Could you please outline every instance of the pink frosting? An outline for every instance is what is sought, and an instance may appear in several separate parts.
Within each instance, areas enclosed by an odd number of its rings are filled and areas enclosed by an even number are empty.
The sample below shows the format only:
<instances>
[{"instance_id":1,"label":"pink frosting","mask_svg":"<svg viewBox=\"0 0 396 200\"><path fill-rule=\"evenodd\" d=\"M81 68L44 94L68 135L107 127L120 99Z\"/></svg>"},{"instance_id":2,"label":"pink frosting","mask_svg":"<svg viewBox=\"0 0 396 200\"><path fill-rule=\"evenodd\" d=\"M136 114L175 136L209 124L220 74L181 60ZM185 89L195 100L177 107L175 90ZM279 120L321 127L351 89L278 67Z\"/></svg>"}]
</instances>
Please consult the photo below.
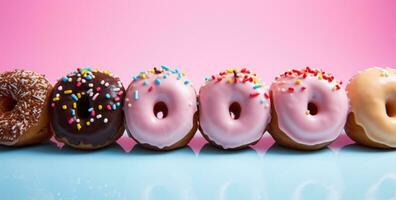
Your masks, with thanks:
<instances>
[{"instance_id":1,"label":"pink frosting","mask_svg":"<svg viewBox=\"0 0 396 200\"><path fill-rule=\"evenodd\" d=\"M321 144L335 140L342 131L346 121L349 107L348 100L345 90L340 86L340 82L336 81L333 76L320 71L307 68L308 69L290 71L277 78L270 88L274 106L278 119L278 126L288 137L300 144L311 145ZM313 115L308 109L308 105L310 102L316 105L318 109L317 113Z\"/></svg>"},{"instance_id":2,"label":"pink frosting","mask_svg":"<svg viewBox=\"0 0 396 200\"><path fill-rule=\"evenodd\" d=\"M172 70L164 66L162 70L155 69L150 69L148 72L144 72L134 78L135 79L128 88L127 92L127 96L124 108L127 128L134 139L143 144L149 144L161 149L173 145L185 137L193 127L193 117L195 112L197 112L197 98L195 90L189 81L177 70ZM167 105L168 112L167 116L161 119L157 118L154 113L154 105L159 102L163 102Z\"/></svg>"},{"instance_id":3,"label":"pink frosting","mask_svg":"<svg viewBox=\"0 0 396 200\"><path fill-rule=\"evenodd\" d=\"M263 135L270 120L270 102L263 86L259 83L255 75L240 72L236 72L237 77L237 83L235 83L235 78L231 69L227 74L216 77L208 78L206 84L201 87L199 92L200 112L200 126L204 134L212 141L226 149L237 148L258 141ZM240 118L235 119L230 116L229 107L234 102L238 102L241 108ZM252 77L251 81L242 82L247 77ZM243 72L248 71L243 69Z\"/></svg>"}]
</instances>

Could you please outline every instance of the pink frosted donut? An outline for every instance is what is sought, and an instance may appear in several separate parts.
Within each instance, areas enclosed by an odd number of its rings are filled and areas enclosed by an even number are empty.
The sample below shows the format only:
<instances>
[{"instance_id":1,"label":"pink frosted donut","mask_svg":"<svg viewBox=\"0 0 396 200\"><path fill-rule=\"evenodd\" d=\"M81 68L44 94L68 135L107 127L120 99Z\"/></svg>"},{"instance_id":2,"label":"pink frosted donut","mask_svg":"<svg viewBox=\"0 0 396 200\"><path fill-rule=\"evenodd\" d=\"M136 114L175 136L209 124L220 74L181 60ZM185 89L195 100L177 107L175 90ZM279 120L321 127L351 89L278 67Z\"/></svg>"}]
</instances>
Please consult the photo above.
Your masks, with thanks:
<instances>
[{"instance_id":1,"label":"pink frosted donut","mask_svg":"<svg viewBox=\"0 0 396 200\"><path fill-rule=\"evenodd\" d=\"M276 78L270 88L272 107L272 120L270 124L269 132L279 144L292 148L304 150L313 150L323 148L336 139L342 131L347 119L348 108L348 99L345 91L340 85L343 83L336 81L332 75L319 70L307 67L300 70L295 69L288 71Z\"/></svg>"},{"instance_id":2,"label":"pink frosted donut","mask_svg":"<svg viewBox=\"0 0 396 200\"><path fill-rule=\"evenodd\" d=\"M206 139L217 147L224 149L239 149L255 143L262 137L270 120L270 102L269 97L263 86L259 81L255 74L250 73L246 68L239 71L236 69L229 69L225 71L206 79L206 83L200 88L199 95L200 114L199 121L201 132Z\"/></svg>"},{"instance_id":3,"label":"pink frosted donut","mask_svg":"<svg viewBox=\"0 0 396 200\"><path fill-rule=\"evenodd\" d=\"M153 68L134 77L134 79L127 89L127 96L124 109L127 128L129 135L137 142L141 144L145 147L157 150L169 150L185 146L191 140L197 129L198 113L196 92L191 84L179 70L174 70L162 65L161 69Z\"/></svg>"}]
</instances>

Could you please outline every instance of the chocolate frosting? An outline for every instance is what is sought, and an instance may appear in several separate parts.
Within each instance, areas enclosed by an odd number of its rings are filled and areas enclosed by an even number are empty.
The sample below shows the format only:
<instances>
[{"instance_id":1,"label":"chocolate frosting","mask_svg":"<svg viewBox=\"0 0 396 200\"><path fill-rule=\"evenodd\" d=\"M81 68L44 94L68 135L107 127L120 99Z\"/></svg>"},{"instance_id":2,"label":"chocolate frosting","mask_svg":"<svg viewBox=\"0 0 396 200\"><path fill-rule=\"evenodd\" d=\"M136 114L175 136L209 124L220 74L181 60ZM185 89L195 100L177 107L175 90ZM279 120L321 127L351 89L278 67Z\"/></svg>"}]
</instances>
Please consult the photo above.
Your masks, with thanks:
<instances>
[{"instance_id":1,"label":"chocolate frosting","mask_svg":"<svg viewBox=\"0 0 396 200\"><path fill-rule=\"evenodd\" d=\"M116 140L120 135L120 129L124 129L124 116L122 106L125 95L125 90L119 78L114 76L109 71L101 71L88 68L79 69L60 79L55 86L52 95L51 107L50 111L51 119L51 125L58 139L63 138L67 139L67 142L74 145L85 144L90 144L94 146L101 146L108 143L111 140Z\"/></svg>"}]
</instances>

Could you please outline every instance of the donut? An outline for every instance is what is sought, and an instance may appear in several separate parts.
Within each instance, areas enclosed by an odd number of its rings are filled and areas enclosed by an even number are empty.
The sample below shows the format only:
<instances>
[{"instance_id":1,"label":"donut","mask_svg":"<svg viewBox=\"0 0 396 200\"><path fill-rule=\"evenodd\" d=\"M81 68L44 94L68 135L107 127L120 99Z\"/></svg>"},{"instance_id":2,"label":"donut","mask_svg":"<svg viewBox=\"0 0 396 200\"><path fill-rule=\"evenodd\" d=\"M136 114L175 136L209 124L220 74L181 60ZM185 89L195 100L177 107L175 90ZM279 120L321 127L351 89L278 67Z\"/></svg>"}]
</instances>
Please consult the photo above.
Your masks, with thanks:
<instances>
[{"instance_id":1,"label":"donut","mask_svg":"<svg viewBox=\"0 0 396 200\"><path fill-rule=\"evenodd\" d=\"M215 75L206 78L204 84L199 91L199 111L200 109L199 122L200 132L213 145L221 149L240 149L257 142L263 135L270 120L270 101L269 96L256 74L251 73L248 69L244 68L240 70L236 69L228 69Z\"/></svg>"},{"instance_id":2,"label":"donut","mask_svg":"<svg viewBox=\"0 0 396 200\"><path fill-rule=\"evenodd\" d=\"M396 148L396 69L388 68L380 68L376 67L367 69L352 77L352 78L347 86L347 93L350 100L350 104L351 108L345 128L347 135L356 142L369 147L380 148Z\"/></svg>"},{"instance_id":3,"label":"donut","mask_svg":"<svg viewBox=\"0 0 396 200\"><path fill-rule=\"evenodd\" d=\"M161 66L161 68L153 68L134 76L132 81L127 90L127 95L124 106L126 126L130 137L146 148L156 150L171 150L185 146L191 139L194 135L197 129L198 113L196 92L190 81L186 79L185 75L177 69L173 69L166 66Z\"/></svg>"},{"instance_id":4,"label":"donut","mask_svg":"<svg viewBox=\"0 0 396 200\"><path fill-rule=\"evenodd\" d=\"M346 121L349 107L348 100L345 90L341 86L342 82L336 80L334 76L321 70L307 67L303 69L294 69L287 71L276 78L274 82L271 84L270 91L272 111L272 119L269 128L269 132L278 144L291 148L299 150L317 150L325 147L337 138L342 131Z\"/></svg>"},{"instance_id":5,"label":"donut","mask_svg":"<svg viewBox=\"0 0 396 200\"><path fill-rule=\"evenodd\" d=\"M125 129L124 124L123 103L125 95L125 90L119 78L114 75L109 71L94 69L87 67L81 69L79 68L71 73L59 79L54 88L52 94L50 114L51 116L51 126L55 134L55 139L77 149L88 150L98 149L109 145L115 142L123 133Z\"/></svg>"},{"instance_id":6,"label":"donut","mask_svg":"<svg viewBox=\"0 0 396 200\"><path fill-rule=\"evenodd\" d=\"M10 146L23 146L36 144L48 140L52 134L49 128L48 103L52 87L48 80L44 76L31 71L19 70L13 70L15 71L5 72L0 74L0 144Z\"/></svg>"}]
</instances>

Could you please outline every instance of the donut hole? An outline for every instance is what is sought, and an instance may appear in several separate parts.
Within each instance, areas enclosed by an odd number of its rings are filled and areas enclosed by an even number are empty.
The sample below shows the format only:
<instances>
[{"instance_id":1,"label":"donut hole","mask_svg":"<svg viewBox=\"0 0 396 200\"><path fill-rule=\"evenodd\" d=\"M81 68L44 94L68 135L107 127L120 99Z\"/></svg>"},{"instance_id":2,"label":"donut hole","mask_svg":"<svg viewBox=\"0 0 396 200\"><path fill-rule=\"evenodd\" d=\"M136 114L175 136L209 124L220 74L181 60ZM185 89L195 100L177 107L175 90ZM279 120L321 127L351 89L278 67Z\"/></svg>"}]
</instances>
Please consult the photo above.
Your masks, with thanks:
<instances>
[{"instance_id":1,"label":"donut hole","mask_svg":"<svg viewBox=\"0 0 396 200\"><path fill-rule=\"evenodd\" d=\"M13 98L9 96L0 96L0 111L3 112L7 112L12 111L15 107L17 103L17 101Z\"/></svg>"},{"instance_id":2,"label":"donut hole","mask_svg":"<svg viewBox=\"0 0 396 200\"><path fill-rule=\"evenodd\" d=\"M389 100L391 101L387 101L385 105L386 110L386 114L390 117L396 117L396 100Z\"/></svg>"},{"instance_id":3,"label":"donut hole","mask_svg":"<svg viewBox=\"0 0 396 200\"><path fill-rule=\"evenodd\" d=\"M160 102L155 103L154 108L153 106L153 110L154 116L158 119L162 119L166 118L168 114L168 110L167 105L163 102L162 101Z\"/></svg>"},{"instance_id":4,"label":"donut hole","mask_svg":"<svg viewBox=\"0 0 396 200\"><path fill-rule=\"evenodd\" d=\"M307 110L308 110L310 115L314 115L318 114L318 107L315 103L311 102L310 101L307 105Z\"/></svg>"},{"instance_id":5,"label":"donut hole","mask_svg":"<svg viewBox=\"0 0 396 200\"><path fill-rule=\"evenodd\" d=\"M77 108L76 113L79 118L86 119L90 117L90 112L87 110L91 107L89 99L87 96L82 96L81 100L80 98L77 104Z\"/></svg>"},{"instance_id":6,"label":"donut hole","mask_svg":"<svg viewBox=\"0 0 396 200\"><path fill-rule=\"evenodd\" d=\"M241 114L241 105L237 102L232 102L234 103L230 104L229 109L229 113L231 118L235 120L239 119Z\"/></svg>"}]
</instances>

